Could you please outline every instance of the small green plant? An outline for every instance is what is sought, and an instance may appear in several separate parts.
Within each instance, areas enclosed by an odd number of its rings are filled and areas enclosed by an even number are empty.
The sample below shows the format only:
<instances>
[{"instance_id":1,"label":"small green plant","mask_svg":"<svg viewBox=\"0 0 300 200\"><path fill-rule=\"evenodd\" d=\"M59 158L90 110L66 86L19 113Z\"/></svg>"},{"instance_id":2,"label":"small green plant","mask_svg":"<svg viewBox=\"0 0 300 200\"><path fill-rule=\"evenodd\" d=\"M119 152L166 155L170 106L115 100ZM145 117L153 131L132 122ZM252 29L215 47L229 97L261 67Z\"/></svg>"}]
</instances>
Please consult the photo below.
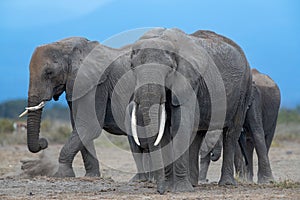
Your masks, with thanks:
<instances>
[{"instance_id":1,"label":"small green plant","mask_svg":"<svg viewBox=\"0 0 300 200\"><path fill-rule=\"evenodd\" d=\"M95 145L98 146L103 146L108 147L115 146L122 149L126 150L130 150L130 148L128 140L126 136L113 135L113 134L108 133L105 131L103 131L100 136L95 141Z\"/></svg>"},{"instance_id":2,"label":"small green plant","mask_svg":"<svg viewBox=\"0 0 300 200\"><path fill-rule=\"evenodd\" d=\"M44 132L50 132L53 127L52 126L52 122L49 120L43 120L41 123L41 131Z\"/></svg>"},{"instance_id":3,"label":"small green plant","mask_svg":"<svg viewBox=\"0 0 300 200\"><path fill-rule=\"evenodd\" d=\"M61 135L61 137L66 138L70 135L71 131L70 127L66 125L64 125L57 128L58 135L59 133Z\"/></svg>"},{"instance_id":4,"label":"small green plant","mask_svg":"<svg viewBox=\"0 0 300 200\"><path fill-rule=\"evenodd\" d=\"M13 122L11 120L7 119L0 119L0 133L9 133L13 132L14 128L13 127Z\"/></svg>"},{"instance_id":5,"label":"small green plant","mask_svg":"<svg viewBox=\"0 0 300 200\"><path fill-rule=\"evenodd\" d=\"M299 182L295 182L291 180L287 180L289 179L277 182L274 182L274 186L280 188L284 189L288 189L292 188L290 189L300 188L300 184Z\"/></svg>"},{"instance_id":6,"label":"small green plant","mask_svg":"<svg viewBox=\"0 0 300 200\"><path fill-rule=\"evenodd\" d=\"M280 141L278 139L274 139L271 144L271 146L272 148L277 147L281 147Z\"/></svg>"},{"instance_id":7,"label":"small green plant","mask_svg":"<svg viewBox=\"0 0 300 200\"><path fill-rule=\"evenodd\" d=\"M67 125L63 124L55 127L52 127L49 131L45 132L43 132L43 134L50 142L57 143L65 143L67 140L71 132L71 128Z\"/></svg>"}]
</instances>

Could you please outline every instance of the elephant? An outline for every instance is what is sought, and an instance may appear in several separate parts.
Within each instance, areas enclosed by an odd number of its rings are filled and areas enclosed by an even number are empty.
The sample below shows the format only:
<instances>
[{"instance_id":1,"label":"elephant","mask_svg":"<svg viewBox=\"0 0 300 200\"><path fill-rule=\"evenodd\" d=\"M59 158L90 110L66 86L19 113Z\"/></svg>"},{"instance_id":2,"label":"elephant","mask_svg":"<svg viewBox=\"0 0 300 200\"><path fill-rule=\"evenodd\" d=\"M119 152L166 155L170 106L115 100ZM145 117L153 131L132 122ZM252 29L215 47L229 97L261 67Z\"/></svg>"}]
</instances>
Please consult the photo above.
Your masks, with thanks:
<instances>
[{"instance_id":1,"label":"elephant","mask_svg":"<svg viewBox=\"0 0 300 200\"><path fill-rule=\"evenodd\" d=\"M130 103L132 107L129 121L132 134L132 140L136 145L136 151L141 152L146 148L150 153L150 169L155 172L158 188L167 189L174 191L193 191L193 185L197 185L199 172L198 155L202 140L208 130L216 130L223 131L223 139L224 149L222 169L222 175L219 182L220 185L231 184L236 184L233 175L234 149L244 122L247 108L250 103L252 78L248 62L242 50L226 41L221 40L219 35L209 31L204 31L206 36L198 37L196 33L189 35L178 29L171 29L157 28L147 32L131 46L131 70L134 78L135 88Z\"/></svg>"},{"instance_id":2,"label":"elephant","mask_svg":"<svg viewBox=\"0 0 300 200\"><path fill-rule=\"evenodd\" d=\"M268 76L259 72L257 69L252 69L253 83L253 90L252 88L253 99L250 107L247 113L245 122L244 126L246 137L246 148L247 158L249 158L249 163L247 169L248 174L247 179L252 182L253 180L253 154L254 146L257 153L258 161L258 183L266 183L274 180L271 169L268 154L275 132L278 115L280 106L281 98L280 90L277 84Z\"/></svg>"},{"instance_id":3,"label":"elephant","mask_svg":"<svg viewBox=\"0 0 300 200\"><path fill-rule=\"evenodd\" d=\"M252 76L253 80L252 89L252 98L250 106L247 112L242 134L245 138L245 160L238 150L235 157L236 169L237 173L244 179L249 182L253 182L253 150L256 149L258 160L258 183L267 183L274 180L270 166L268 154L275 132L276 124L280 105L281 97L278 85L268 76L259 72L257 69L252 69ZM200 181L205 180L209 163L208 156L201 158L200 168ZM221 152L218 149L222 148L222 144L218 141L215 146L216 150L212 150L218 157ZM247 160L247 164L243 161Z\"/></svg>"},{"instance_id":4,"label":"elephant","mask_svg":"<svg viewBox=\"0 0 300 200\"><path fill-rule=\"evenodd\" d=\"M80 37L67 38L53 43L40 46L35 49L30 62L30 76L28 96L28 106L22 115L28 113L27 124L27 142L29 151L35 153L48 147L47 139L39 137L40 124L43 107L46 101L50 101L51 99L58 100L61 94L65 92L70 111L72 128L72 133L68 140L64 145L60 152L58 170L54 176L63 177L71 177L75 176L72 166L73 159L80 150L83 159L86 172L85 176L100 176L99 163L95 151L93 141L101 132L102 128L110 133L118 135L126 135L125 128L117 126L112 113L111 105L111 98L114 86L120 77L128 71L130 67L130 60L128 46L118 49L109 48L96 42Z\"/></svg>"}]
</instances>

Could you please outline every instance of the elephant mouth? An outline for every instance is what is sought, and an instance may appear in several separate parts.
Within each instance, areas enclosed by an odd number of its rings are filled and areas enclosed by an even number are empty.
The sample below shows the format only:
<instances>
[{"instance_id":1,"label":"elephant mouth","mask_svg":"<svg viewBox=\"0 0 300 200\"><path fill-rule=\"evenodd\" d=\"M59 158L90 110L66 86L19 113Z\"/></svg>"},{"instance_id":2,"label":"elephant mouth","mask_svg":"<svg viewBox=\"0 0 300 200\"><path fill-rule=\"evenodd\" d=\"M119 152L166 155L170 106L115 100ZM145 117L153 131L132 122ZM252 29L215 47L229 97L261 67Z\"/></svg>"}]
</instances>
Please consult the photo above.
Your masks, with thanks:
<instances>
[{"instance_id":1,"label":"elephant mouth","mask_svg":"<svg viewBox=\"0 0 300 200\"><path fill-rule=\"evenodd\" d=\"M166 116L165 103L161 103L163 104L160 104L160 116L159 131L156 139L154 143L154 146L160 145L159 144L163 136L165 127L166 120ZM137 104L138 103L134 102L133 111L132 109L131 118L131 125L132 135L136 144L139 146L141 145L138 137L137 128Z\"/></svg>"},{"instance_id":2,"label":"elephant mouth","mask_svg":"<svg viewBox=\"0 0 300 200\"><path fill-rule=\"evenodd\" d=\"M60 85L58 86L53 88L53 95L52 95L54 100L56 101L59 100L60 95L65 91L65 85ZM50 99L51 101L51 98Z\"/></svg>"}]
</instances>

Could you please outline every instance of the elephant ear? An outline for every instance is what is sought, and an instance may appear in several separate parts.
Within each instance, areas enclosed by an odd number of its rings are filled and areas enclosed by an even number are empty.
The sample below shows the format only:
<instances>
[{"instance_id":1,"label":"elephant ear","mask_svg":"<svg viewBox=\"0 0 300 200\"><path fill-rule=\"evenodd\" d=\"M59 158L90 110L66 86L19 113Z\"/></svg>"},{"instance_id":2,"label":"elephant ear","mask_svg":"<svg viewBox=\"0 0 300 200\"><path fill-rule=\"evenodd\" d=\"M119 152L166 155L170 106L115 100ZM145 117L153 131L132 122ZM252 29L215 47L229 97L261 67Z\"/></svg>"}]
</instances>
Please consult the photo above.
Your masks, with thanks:
<instances>
[{"instance_id":1,"label":"elephant ear","mask_svg":"<svg viewBox=\"0 0 300 200\"><path fill-rule=\"evenodd\" d=\"M64 65L64 72L62 72L67 74L66 91L66 95L67 101L72 101L73 88L75 80L76 80L78 70L83 62L84 60L88 55L99 43L95 41L89 41L88 39L80 37L71 37L59 41L52 44L61 52L61 54L65 60Z\"/></svg>"},{"instance_id":2,"label":"elephant ear","mask_svg":"<svg viewBox=\"0 0 300 200\"><path fill-rule=\"evenodd\" d=\"M110 71L110 67L114 61L119 57L120 51L115 50L102 45L97 42L96 46L94 42L88 42L85 47L75 47L72 52L70 62L71 60L72 71L70 74L66 90L67 96L68 101L73 101L79 99L85 95L98 85L104 83L106 80Z\"/></svg>"},{"instance_id":3,"label":"elephant ear","mask_svg":"<svg viewBox=\"0 0 300 200\"><path fill-rule=\"evenodd\" d=\"M173 67L174 70L168 78L167 82L168 86L172 91L172 105L177 106L182 105L196 95L199 87L201 75L204 74L209 65L209 57L204 49L200 46L195 38L188 35L180 30L176 29L167 29L161 34L160 38L163 40L166 40L172 43L175 48L175 52L172 52L175 63Z\"/></svg>"},{"instance_id":4,"label":"elephant ear","mask_svg":"<svg viewBox=\"0 0 300 200\"><path fill-rule=\"evenodd\" d=\"M179 106L184 104L194 96L196 95L197 91L198 79L199 73L195 71L192 64L190 63L185 59L181 57L178 59L176 59L176 63L177 67L172 73L169 77L168 81L167 85L168 84L171 89L172 93L172 105L175 106Z\"/></svg>"}]
</instances>

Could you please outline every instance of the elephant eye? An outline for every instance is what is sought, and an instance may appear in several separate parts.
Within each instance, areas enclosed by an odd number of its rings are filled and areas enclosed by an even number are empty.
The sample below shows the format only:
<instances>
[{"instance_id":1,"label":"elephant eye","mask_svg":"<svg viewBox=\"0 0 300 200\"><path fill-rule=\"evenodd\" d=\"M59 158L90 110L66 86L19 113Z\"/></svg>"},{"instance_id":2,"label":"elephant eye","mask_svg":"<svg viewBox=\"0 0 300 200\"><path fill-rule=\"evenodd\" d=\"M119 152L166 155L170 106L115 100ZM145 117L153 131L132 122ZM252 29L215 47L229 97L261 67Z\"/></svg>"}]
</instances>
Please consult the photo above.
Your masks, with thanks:
<instances>
[{"instance_id":1,"label":"elephant eye","mask_svg":"<svg viewBox=\"0 0 300 200\"><path fill-rule=\"evenodd\" d=\"M54 74L54 70L50 68L47 68L46 70L45 68L44 75L46 79L50 79L53 78Z\"/></svg>"}]
</instances>

